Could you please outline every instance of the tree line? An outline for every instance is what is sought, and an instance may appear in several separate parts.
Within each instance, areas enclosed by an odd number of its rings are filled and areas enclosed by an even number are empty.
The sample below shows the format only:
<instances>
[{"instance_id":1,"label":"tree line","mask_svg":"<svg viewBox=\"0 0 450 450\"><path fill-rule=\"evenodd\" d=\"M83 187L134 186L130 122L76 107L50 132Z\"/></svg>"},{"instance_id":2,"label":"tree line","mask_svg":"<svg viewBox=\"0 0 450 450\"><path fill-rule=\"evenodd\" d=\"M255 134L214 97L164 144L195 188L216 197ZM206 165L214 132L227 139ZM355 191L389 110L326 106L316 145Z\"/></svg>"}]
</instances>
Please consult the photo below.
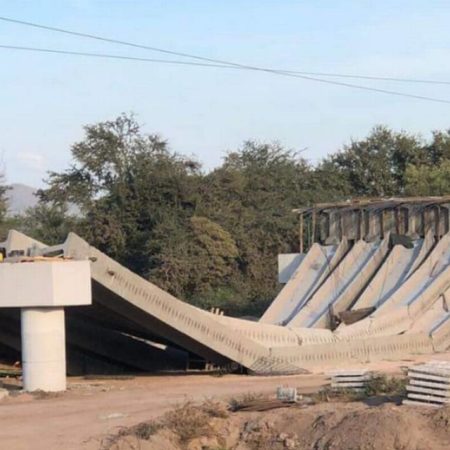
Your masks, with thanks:
<instances>
[{"instance_id":1,"label":"tree line","mask_svg":"<svg viewBox=\"0 0 450 450\"><path fill-rule=\"evenodd\" d=\"M275 143L244 142L240 148L227 154L220 166L210 171L203 170L200 161L172 152L167 141L155 134L145 134L132 115L122 115L113 120L86 126L84 139L71 147L72 162L64 172L49 172L45 188L38 191L39 203L21 216L10 218L6 217L7 186L0 187L0 215L3 233L12 226L50 245L63 241L69 231L73 231L129 268L180 298L203 308L218 307L231 315L259 315L266 309L280 288L277 282L277 253L298 252L298 217L292 213L293 209L319 202L341 201L354 197L368 197L414 195L442 195L450 193L450 131L435 131L429 140L402 131L398 132L382 126L375 127L366 138L355 140L313 165L299 153Z\"/></svg>"}]
</instances>

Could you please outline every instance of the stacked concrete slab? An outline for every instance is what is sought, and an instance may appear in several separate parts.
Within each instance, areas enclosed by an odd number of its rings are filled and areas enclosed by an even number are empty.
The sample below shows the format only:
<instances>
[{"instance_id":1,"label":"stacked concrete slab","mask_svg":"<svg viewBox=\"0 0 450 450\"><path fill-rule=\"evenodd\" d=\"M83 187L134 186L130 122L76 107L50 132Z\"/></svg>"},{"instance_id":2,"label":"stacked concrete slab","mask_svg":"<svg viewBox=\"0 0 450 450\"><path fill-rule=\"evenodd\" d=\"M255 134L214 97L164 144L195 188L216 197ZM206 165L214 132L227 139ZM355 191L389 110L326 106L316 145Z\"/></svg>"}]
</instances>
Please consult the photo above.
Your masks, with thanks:
<instances>
[{"instance_id":1,"label":"stacked concrete slab","mask_svg":"<svg viewBox=\"0 0 450 450\"><path fill-rule=\"evenodd\" d=\"M408 374L409 382L407 386L407 398L402 402L405 404L434 407L438 407L446 405L450 402L450 363L442 361L432 361L428 363L412 366L408 370Z\"/></svg>"},{"instance_id":2,"label":"stacked concrete slab","mask_svg":"<svg viewBox=\"0 0 450 450\"><path fill-rule=\"evenodd\" d=\"M373 378L373 374L366 369L341 369L332 371L328 375L330 381L330 385L331 389L335 390L339 390L362 391L366 388L368 382Z\"/></svg>"}]
</instances>

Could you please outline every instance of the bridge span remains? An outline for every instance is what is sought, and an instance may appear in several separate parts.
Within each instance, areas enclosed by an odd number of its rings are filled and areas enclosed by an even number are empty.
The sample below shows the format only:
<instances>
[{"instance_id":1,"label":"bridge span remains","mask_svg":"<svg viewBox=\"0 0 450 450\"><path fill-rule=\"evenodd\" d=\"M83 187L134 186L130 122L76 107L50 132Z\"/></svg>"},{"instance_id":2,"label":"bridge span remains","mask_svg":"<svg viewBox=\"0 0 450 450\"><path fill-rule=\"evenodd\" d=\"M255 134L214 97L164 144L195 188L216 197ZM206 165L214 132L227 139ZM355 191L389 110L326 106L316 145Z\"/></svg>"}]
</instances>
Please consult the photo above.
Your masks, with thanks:
<instances>
[{"instance_id":1,"label":"bridge span remains","mask_svg":"<svg viewBox=\"0 0 450 450\"><path fill-rule=\"evenodd\" d=\"M430 354L447 350L450 346L450 267L449 198L430 198L362 200L338 204L324 204L296 211L300 214L301 251L308 248L287 282L258 322L224 316L202 310L180 300L124 267L73 233L60 245L48 246L13 230L2 245L8 258L33 257L50 257L89 261L92 286L92 305L66 308L68 373L183 370L206 361L221 366L240 367L253 374L277 374L300 373L311 369L336 367L369 361L403 359L416 354ZM0 347L12 352L20 351L20 313L13 308L1 308L0 313Z\"/></svg>"}]
</instances>

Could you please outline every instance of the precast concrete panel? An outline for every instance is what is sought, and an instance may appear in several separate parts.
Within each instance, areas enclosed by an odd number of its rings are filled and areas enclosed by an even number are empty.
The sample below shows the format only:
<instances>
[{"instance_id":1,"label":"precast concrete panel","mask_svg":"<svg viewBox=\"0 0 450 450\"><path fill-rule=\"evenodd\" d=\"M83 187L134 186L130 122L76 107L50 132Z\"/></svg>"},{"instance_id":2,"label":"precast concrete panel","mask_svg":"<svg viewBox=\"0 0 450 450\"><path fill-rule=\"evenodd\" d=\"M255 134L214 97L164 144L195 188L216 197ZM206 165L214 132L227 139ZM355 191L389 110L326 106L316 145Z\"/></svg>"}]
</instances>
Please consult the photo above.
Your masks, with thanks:
<instances>
[{"instance_id":1,"label":"precast concrete panel","mask_svg":"<svg viewBox=\"0 0 450 450\"><path fill-rule=\"evenodd\" d=\"M348 249L348 242L345 238L338 246L322 246L316 243L310 249L289 281L283 288L260 319L261 323L283 324L299 309L306 303L320 283L332 272Z\"/></svg>"},{"instance_id":2,"label":"precast concrete panel","mask_svg":"<svg viewBox=\"0 0 450 450\"><path fill-rule=\"evenodd\" d=\"M310 301L302 308L298 312L289 323L290 326L301 327L327 327L330 310L332 307L334 313L344 311L351 303L377 269L388 250L388 238L381 242L367 243L363 241L358 241L322 285L314 294Z\"/></svg>"}]
</instances>

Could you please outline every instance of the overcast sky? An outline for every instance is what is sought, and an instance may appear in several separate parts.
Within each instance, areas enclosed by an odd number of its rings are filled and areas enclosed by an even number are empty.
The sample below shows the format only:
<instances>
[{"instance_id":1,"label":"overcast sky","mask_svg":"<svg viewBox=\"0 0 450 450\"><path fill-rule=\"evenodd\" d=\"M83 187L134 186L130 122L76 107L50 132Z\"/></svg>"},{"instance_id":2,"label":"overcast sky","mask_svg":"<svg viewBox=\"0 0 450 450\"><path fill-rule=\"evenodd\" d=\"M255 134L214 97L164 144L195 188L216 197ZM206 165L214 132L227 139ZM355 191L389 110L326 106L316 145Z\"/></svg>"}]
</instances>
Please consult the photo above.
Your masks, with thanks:
<instances>
[{"instance_id":1,"label":"overcast sky","mask_svg":"<svg viewBox=\"0 0 450 450\"><path fill-rule=\"evenodd\" d=\"M122 112L135 112L145 131L162 135L177 152L195 156L209 169L219 164L227 151L236 148L245 140L277 141L293 149L308 149L302 154L314 162L354 138L363 137L377 123L429 136L430 130L450 128L450 104L431 103L262 73L225 69L160 65L148 63L92 59L70 56L36 54L0 49L0 149L8 181L40 186L47 170L61 170L70 163L70 144L82 138L82 125L114 118ZM450 80L450 3L446 1L349 1L229 0L225 1L199 0L120 0L13 1L0 0L0 15L185 52L252 65L298 70ZM29 46L163 58L161 54L0 22L0 44ZM354 83L450 100L450 86L358 81Z\"/></svg>"}]
</instances>

